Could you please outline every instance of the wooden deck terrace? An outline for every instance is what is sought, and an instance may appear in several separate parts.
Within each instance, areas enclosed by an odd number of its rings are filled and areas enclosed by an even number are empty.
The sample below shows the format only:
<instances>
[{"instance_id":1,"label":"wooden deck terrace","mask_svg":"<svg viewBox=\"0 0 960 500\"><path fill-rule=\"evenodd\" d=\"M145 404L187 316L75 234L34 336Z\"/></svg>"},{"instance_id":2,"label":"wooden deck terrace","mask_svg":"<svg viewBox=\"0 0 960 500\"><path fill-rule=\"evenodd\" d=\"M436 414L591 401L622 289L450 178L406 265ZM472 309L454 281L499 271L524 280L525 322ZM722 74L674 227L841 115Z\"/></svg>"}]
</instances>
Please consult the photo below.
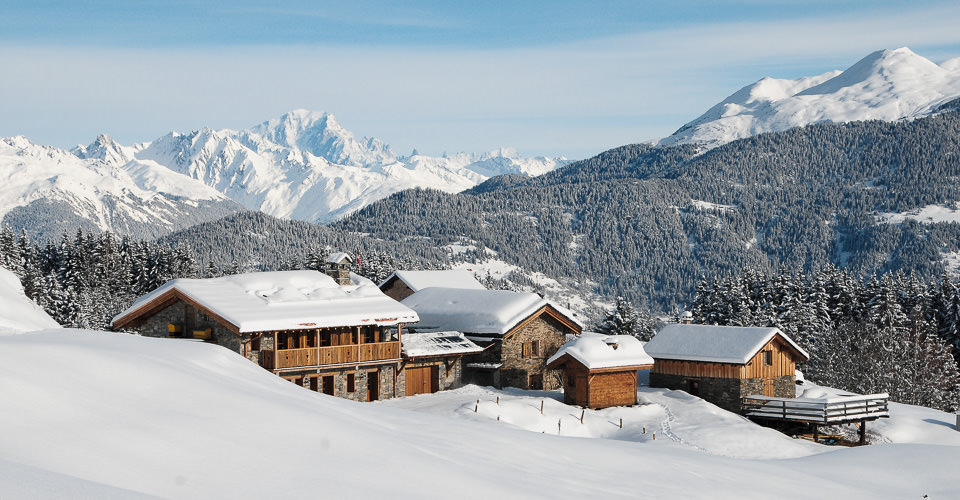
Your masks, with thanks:
<instances>
[{"instance_id":1,"label":"wooden deck terrace","mask_svg":"<svg viewBox=\"0 0 960 500\"><path fill-rule=\"evenodd\" d=\"M360 344L339 346L270 350L260 350L260 363L265 369L276 370L298 368L314 368L324 366L361 363L379 361L400 361L400 341Z\"/></svg>"},{"instance_id":2,"label":"wooden deck terrace","mask_svg":"<svg viewBox=\"0 0 960 500\"><path fill-rule=\"evenodd\" d=\"M888 408L888 393L867 395L841 396L819 399L799 398L781 398L758 395L751 395L744 399L743 408L745 415L751 417L811 423L825 425L867 421L889 417Z\"/></svg>"},{"instance_id":3,"label":"wooden deck terrace","mask_svg":"<svg viewBox=\"0 0 960 500\"><path fill-rule=\"evenodd\" d=\"M856 423L859 428L859 445L866 445L866 422L889 417L888 407L889 395L885 393L880 394L839 396L824 398L781 398L758 395L751 395L744 399L743 408L745 415L752 418L785 422L798 422L812 425L814 441L819 443L819 426L824 425L838 425Z\"/></svg>"}]
</instances>

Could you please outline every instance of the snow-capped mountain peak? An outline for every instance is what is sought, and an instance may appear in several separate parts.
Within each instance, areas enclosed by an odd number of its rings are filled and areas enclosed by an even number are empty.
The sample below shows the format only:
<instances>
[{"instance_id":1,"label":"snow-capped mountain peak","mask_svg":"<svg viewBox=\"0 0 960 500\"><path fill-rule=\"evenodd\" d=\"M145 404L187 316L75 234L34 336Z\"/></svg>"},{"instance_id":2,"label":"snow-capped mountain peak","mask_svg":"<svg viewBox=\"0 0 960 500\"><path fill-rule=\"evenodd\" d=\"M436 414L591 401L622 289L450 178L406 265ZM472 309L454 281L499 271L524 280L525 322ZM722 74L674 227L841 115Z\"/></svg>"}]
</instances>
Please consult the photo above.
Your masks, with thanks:
<instances>
[{"instance_id":1,"label":"snow-capped mountain peak","mask_svg":"<svg viewBox=\"0 0 960 500\"><path fill-rule=\"evenodd\" d=\"M820 122L843 122L874 119L890 121L929 114L945 103L960 96L960 57L938 65L904 47L897 49L875 51L843 71L834 71L795 80L764 78L737 91L670 136L660 140L659 144L704 143L710 147L765 132L779 131Z\"/></svg>"},{"instance_id":2,"label":"snow-capped mountain peak","mask_svg":"<svg viewBox=\"0 0 960 500\"><path fill-rule=\"evenodd\" d=\"M105 163L113 165L121 165L126 163L132 159L134 154L134 148L122 146L107 134L100 134L96 138L90 145L86 146L79 145L70 151L79 158L84 159L100 160Z\"/></svg>"},{"instance_id":3,"label":"snow-capped mountain peak","mask_svg":"<svg viewBox=\"0 0 960 500\"><path fill-rule=\"evenodd\" d=\"M367 165L389 163L396 161L396 156L387 145L378 139L365 137L359 140L349 131L342 127L332 114L324 112L315 112L299 109L287 113L279 118L266 121L250 129L248 137L254 150L263 144L256 136L278 145L303 151L337 164Z\"/></svg>"}]
</instances>

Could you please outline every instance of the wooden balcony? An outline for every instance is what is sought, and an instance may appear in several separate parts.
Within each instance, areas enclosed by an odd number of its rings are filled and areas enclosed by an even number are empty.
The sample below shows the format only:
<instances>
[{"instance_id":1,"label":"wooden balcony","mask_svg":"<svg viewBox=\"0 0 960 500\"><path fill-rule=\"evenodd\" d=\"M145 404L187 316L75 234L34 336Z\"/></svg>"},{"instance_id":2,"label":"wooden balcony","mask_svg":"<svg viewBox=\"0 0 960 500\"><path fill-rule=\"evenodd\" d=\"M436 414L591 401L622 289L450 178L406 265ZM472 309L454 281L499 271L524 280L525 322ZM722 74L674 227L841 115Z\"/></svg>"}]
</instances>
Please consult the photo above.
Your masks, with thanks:
<instances>
[{"instance_id":1,"label":"wooden balcony","mask_svg":"<svg viewBox=\"0 0 960 500\"><path fill-rule=\"evenodd\" d=\"M358 363L385 360L400 359L400 343L399 341L366 344L296 349L283 349L275 352L271 350L260 350L260 365L267 369L280 369Z\"/></svg>"}]
</instances>

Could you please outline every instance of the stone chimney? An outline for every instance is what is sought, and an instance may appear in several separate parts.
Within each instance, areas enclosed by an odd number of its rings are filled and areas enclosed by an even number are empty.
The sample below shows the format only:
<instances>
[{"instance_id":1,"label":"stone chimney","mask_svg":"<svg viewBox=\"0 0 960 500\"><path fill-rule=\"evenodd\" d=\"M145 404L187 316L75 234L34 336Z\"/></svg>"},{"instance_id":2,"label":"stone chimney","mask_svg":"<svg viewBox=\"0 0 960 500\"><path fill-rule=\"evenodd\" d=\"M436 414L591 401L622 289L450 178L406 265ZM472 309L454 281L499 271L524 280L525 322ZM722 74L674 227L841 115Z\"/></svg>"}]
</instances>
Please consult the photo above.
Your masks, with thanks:
<instances>
[{"instance_id":1,"label":"stone chimney","mask_svg":"<svg viewBox=\"0 0 960 500\"><path fill-rule=\"evenodd\" d=\"M692 312L688 311L684 311L680 316L679 320L681 324L692 324L693 320L693 316Z\"/></svg>"},{"instance_id":2,"label":"stone chimney","mask_svg":"<svg viewBox=\"0 0 960 500\"><path fill-rule=\"evenodd\" d=\"M353 259L350 255L342 252L338 252L329 255L326 260L324 267L324 273L333 278L341 286L351 284L349 267Z\"/></svg>"}]
</instances>

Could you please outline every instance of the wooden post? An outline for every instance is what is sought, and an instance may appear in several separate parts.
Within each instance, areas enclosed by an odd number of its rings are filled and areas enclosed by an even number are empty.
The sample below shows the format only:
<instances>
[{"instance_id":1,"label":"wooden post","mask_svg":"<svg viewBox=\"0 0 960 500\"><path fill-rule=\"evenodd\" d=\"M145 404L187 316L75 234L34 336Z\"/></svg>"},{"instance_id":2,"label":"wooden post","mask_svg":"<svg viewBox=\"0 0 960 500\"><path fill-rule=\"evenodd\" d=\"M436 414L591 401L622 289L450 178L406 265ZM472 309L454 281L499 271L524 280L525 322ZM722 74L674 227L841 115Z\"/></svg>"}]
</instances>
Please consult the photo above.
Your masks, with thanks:
<instances>
[{"instance_id":1,"label":"wooden post","mask_svg":"<svg viewBox=\"0 0 960 500\"><path fill-rule=\"evenodd\" d=\"M864 420L860 422L859 434L859 445L862 445L861 446L866 444L866 420Z\"/></svg>"},{"instance_id":2,"label":"wooden post","mask_svg":"<svg viewBox=\"0 0 960 500\"><path fill-rule=\"evenodd\" d=\"M580 419L580 423L583 424L584 417L585 411L586 410L582 410Z\"/></svg>"},{"instance_id":3,"label":"wooden post","mask_svg":"<svg viewBox=\"0 0 960 500\"><path fill-rule=\"evenodd\" d=\"M653 440L656 440L656 433L654 433L652 434Z\"/></svg>"},{"instance_id":4,"label":"wooden post","mask_svg":"<svg viewBox=\"0 0 960 500\"><path fill-rule=\"evenodd\" d=\"M642 429L642 434L645 434L646 432L645 426L643 426Z\"/></svg>"},{"instance_id":5,"label":"wooden post","mask_svg":"<svg viewBox=\"0 0 960 500\"><path fill-rule=\"evenodd\" d=\"M540 411L542 415L544 412L544 402L542 399L541 404Z\"/></svg>"},{"instance_id":6,"label":"wooden post","mask_svg":"<svg viewBox=\"0 0 960 500\"><path fill-rule=\"evenodd\" d=\"M814 441L815 443L819 443L819 426L818 424L814 424L814 430L813 435Z\"/></svg>"},{"instance_id":7,"label":"wooden post","mask_svg":"<svg viewBox=\"0 0 960 500\"><path fill-rule=\"evenodd\" d=\"M622 429L623 425L623 420L621 417L619 420L619 428Z\"/></svg>"},{"instance_id":8,"label":"wooden post","mask_svg":"<svg viewBox=\"0 0 960 500\"><path fill-rule=\"evenodd\" d=\"M500 403L500 399L498 395L496 399L496 403L499 407Z\"/></svg>"},{"instance_id":9,"label":"wooden post","mask_svg":"<svg viewBox=\"0 0 960 500\"><path fill-rule=\"evenodd\" d=\"M558 436L560 433L562 419L558 419Z\"/></svg>"}]
</instances>

